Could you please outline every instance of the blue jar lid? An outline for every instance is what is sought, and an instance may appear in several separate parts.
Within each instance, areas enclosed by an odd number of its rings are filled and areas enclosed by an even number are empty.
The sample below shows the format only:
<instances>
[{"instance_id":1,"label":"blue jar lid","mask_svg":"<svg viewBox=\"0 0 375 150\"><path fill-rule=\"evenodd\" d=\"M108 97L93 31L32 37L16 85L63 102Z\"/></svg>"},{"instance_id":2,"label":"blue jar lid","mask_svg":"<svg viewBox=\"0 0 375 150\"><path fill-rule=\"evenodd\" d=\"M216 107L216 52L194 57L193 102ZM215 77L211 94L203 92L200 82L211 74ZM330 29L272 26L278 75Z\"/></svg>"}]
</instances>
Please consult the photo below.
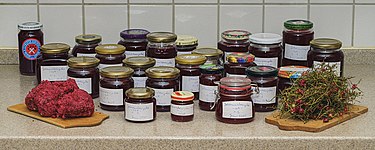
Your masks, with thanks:
<instances>
[{"instance_id":1,"label":"blue jar lid","mask_svg":"<svg viewBox=\"0 0 375 150\"><path fill-rule=\"evenodd\" d=\"M127 30L122 30L124 31L120 32L120 36L125 39L146 39L147 34L151 33L150 32L144 29L129 29Z\"/></svg>"}]
</instances>

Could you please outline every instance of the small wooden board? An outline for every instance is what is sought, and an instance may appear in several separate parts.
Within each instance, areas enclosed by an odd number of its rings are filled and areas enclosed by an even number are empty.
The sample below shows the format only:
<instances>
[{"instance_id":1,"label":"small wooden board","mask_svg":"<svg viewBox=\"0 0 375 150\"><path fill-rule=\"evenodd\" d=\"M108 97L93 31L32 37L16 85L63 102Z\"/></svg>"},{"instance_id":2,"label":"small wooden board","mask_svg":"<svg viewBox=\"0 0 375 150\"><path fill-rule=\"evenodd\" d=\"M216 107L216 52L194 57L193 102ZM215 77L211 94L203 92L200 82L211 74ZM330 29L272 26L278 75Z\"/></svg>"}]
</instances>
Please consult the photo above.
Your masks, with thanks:
<instances>
[{"instance_id":1,"label":"small wooden board","mask_svg":"<svg viewBox=\"0 0 375 150\"><path fill-rule=\"evenodd\" d=\"M84 127L95 126L101 124L101 122L108 118L109 118L109 116L100 112L94 112L94 113L91 117L73 118L64 119L60 118L43 117L39 115L39 113L34 111L30 111L24 103L19 104L13 105L8 107L7 110L10 111L17 113L36 119L55 125L64 128L80 127Z\"/></svg>"},{"instance_id":2,"label":"small wooden board","mask_svg":"<svg viewBox=\"0 0 375 150\"><path fill-rule=\"evenodd\" d=\"M306 123L302 121L293 119L280 119L280 112L275 112L265 118L265 122L271 124L278 126L280 130L286 130L291 131L295 130L299 131L316 132L320 132L334 126L353 118L365 113L368 112L368 108L363 106L356 105L352 105L349 113L344 115L340 117L333 118L332 120L329 120L329 122L325 123L321 120L311 120Z\"/></svg>"}]
</instances>

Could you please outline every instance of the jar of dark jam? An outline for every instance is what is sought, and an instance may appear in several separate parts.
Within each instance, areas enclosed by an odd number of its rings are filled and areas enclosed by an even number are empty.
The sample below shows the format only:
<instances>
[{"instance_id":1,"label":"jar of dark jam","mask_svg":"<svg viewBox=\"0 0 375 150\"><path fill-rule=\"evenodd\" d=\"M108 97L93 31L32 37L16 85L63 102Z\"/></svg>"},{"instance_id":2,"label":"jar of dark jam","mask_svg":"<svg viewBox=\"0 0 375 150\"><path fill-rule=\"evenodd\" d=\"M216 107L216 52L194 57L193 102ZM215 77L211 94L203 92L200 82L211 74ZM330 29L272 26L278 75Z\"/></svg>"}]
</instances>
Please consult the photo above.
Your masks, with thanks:
<instances>
[{"instance_id":1,"label":"jar of dark jam","mask_svg":"<svg viewBox=\"0 0 375 150\"><path fill-rule=\"evenodd\" d=\"M198 99L199 97L199 77L201 74L199 66L205 63L206 59L206 57L202 55L198 54L181 54L176 57L176 66L180 71L180 89L183 91L188 91L194 93L195 98Z\"/></svg>"},{"instance_id":2,"label":"jar of dark jam","mask_svg":"<svg viewBox=\"0 0 375 150\"><path fill-rule=\"evenodd\" d=\"M259 112L263 112L272 111L276 109L278 103L276 95L277 94L278 78L278 69L270 66L253 66L255 67L250 67L246 69L246 73L249 79L251 79L253 83L257 84L257 85L259 89L259 93L257 93L251 96L252 100L254 101L255 107L255 111Z\"/></svg>"},{"instance_id":3,"label":"jar of dark jam","mask_svg":"<svg viewBox=\"0 0 375 150\"><path fill-rule=\"evenodd\" d=\"M96 59L97 57L100 61L100 63L98 67L100 69L111 66L122 66L122 62L125 57L124 53L125 51L125 47L121 45L115 44L102 44L104 45L100 45L95 48L97 54L96 55Z\"/></svg>"},{"instance_id":4,"label":"jar of dark jam","mask_svg":"<svg viewBox=\"0 0 375 150\"><path fill-rule=\"evenodd\" d=\"M72 50L72 54L74 57L81 56L95 57L96 53L95 51L95 47L99 45L101 43L102 39L103 38L99 35L93 34L82 34L84 35L79 35L75 37L76 44Z\"/></svg>"},{"instance_id":5,"label":"jar of dark jam","mask_svg":"<svg viewBox=\"0 0 375 150\"><path fill-rule=\"evenodd\" d=\"M176 91L171 94L171 100L172 98L171 105L171 117L173 121L181 122L185 122L192 121L194 116L194 104L193 99L194 101L194 95L192 92L184 91Z\"/></svg>"},{"instance_id":6,"label":"jar of dark jam","mask_svg":"<svg viewBox=\"0 0 375 150\"><path fill-rule=\"evenodd\" d=\"M124 99L124 103L125 107L124 116L127 121L136 122L148 122L152 121L156 119L156 101L154 97L154 92L152 89L148 88L132 88L126 91L126 98Z\"/></svg>"},{"instance_id":7,"label":"jar of dark jam","mask_svg":"<svg viewBox=\"0 0 375 150\"><path fill-rule=\"evenodd\" d=\"M229 54L233 52L247 53L249 45L250 45L249 38L250 33L248 31L240 30L228 30L226 31L225 31L221 34L222 40L218 42L218 49L222 50L224 53L223 59L224 57L224 60L227 56Z\"/></svg>"},{"instance_id":8,"label":"jar of dark jam","mask_svg":"<svg viewBox=\"0 0 375 150\"><path fill-rule=\"evenodd\" d=\"M93 57L82 56L78 57L75 57L69 58L67 62L69 67L68 72L68 78L74 79L80 89L84 90L94 98L97 98L99 95L99 70L97 67L99 64L100 60Z\"/></svg>"},{"instance_id":9,"label":"jar of dark jam","mask_svg":"<svg viewBox=\"0 0 375 150\"><path fill-rule=\"evenodd\" d=\"M129 89L134 87L134 82L132 78L131 77L134 71L134 70L128 67L118 66L109 66L111 67L107 67L100 70L100 74L101 76L99 84L100 85L99 90L99 97L100 107L105 110L116 111L123 111L124 109L124 105L123 101L125 97L125 92Z\"/></svg>"},{"instance_id":10,"label":"jar of dark jam","mask_svg":"<svg viewBox=\"0 0 375 150\"><path fill-rule=\"evenodd\" d=\"M282 53L283 51L281 43L282 42L282 38L280 35L271 33L259 33L251 35L250 36L250 41L251 43L249 47L249 52L255 56L255 58L254 62L258 65L267 66L271 66L277 68L281 67L282 61Z\"/></svg>"},{"instance_id":11,"label":"jar of dark jam","mask_svg":"<svg viewBox=\"0 0 375 150\"><path fill-rule=\"evenodd\" d=\"M167 32L154 32L147 35L147 38L149 42L147 48L146 52L146 56L149 57L153 58L157 61L156 62L155 66L167 66L174 67L175 65L175 57L177 56L177 52L175 44L176 38L177 40L177 35L173 33Z\"/></svg>"},{"instance_id":12,"label":"jar of dark jam","mask_svg":"<svg viewBox=\"0 0 375 150\"><path fill-rule=\"evenodd\" d=\"M332 66L337 76L343 76L344 62L344 54L340 49L342 45L341 41L335 39L325 38L319 38L311 41L310 46L311 44L311 48L308 54L308 66L311 67L318 67L323 64L323 63L327 65Z\"/></svg>"},{"instance_id":13,"label":"jar of dark jam","mask_svg":"<svg viewBox=\"0 0 375 150\"><path fill-rule=\"evenodd\" d=\"M37 63L36 73L38 84L42 82L41 81L45 80L52 81L63 81L67 80L67 72L68 68L67 61L69 57L68 51L70 50L70 46L66 44L62 43L48 43L50 44L46 44L41 47L41 55L38 56Z\"/></svg>"},{"instance_id":14,"label":"jar of dark jam","mask_svg":"<svg viewBox=\"0 0 375 150\"><path fill-rule=\"evenodd\" d=\"M293 85L293 81L301 76L302 76L303 73L309 70L309 68L305 66L284 66L279 68L278 79L279 77L278 88L278 92L279 92L287 88L288 88Z\"/></svg>"},{"instance_id":15,"label":"jar of dark jam","mask_svg":"<svg viewBox=\"0 0 375 150\"><path fill-rule=\"evenodd\" d=\"M134 71L134 73L132 77L134 81L134 87L146 87L146 83L147 77L145 71L147 69L154 66L155 64L155 59L149 57L139 56L135 56L133 57L129 57L123 60L124 67L125 66L132 68Z\"/></svg>"},{"instance_id":16,"label":"jar of dark jam","mask_svg":"<svg viewBox=\"0 0 375 150\"><path fill-rule=\"evenodd\" d=\"M196 37L188 35L179 35L177 36L176 45L177 51L177 55L186 54L191 54L193 50L195 50L197 48L198 44L198 39Z\"/></svg>"},{"instance_id":17,"label":"jar of dark jam","mask_svg":"<svg viewBox=\"0 0 375 150\"><path fill-rule=\"evenodd\" d=\"M19 69L21 74L24 75L35 75L36 71L36 60L40 53L40 49L44 42L43 37L43 33L41 29L43 25L37 22L24 22L26 23L19 24L18 27L19 31L18 36L19 60Z\"/></svg>"},{"instance_id":18,"label":"jar of dark jam","mask_svg":"<svg viewBox=\"0 0 375 150\"><path fill-rule=\"evenodd\" d=\"M146 74L148 78L146 81L146 86L149 88L153 89L155 92L155 96L157 108L158 113L159 112L166 112L170 111L171 99L170 95L175 91L179 91L179 80L178 80L180 72L177 68L173 67L163 66L160 66L156 67L152 67L146 70Z\"/></svg>"},{"instance_id":19,"label":"jar of dark jam","mask_svg":"<svg viewBox=\"0 0 375 150\"><path fill-rule=\"evenodd\" d=\"M121 32L120 33L121 40L117 43L126 47L126 49L125 53L126 57L143 56L147 56L145 55L148 42L146 37L148 33L150 32L144 29L129 29Z\"/></svg>"},{"instance_id":20,"label":"jar of dark jam","mask_svg":"<svg viewBox=\"0 0 375 150\"><path fill-rule=\"evenodd\" d=\"M206 65L201 65L200 68L201 74L199 80L200 84L199 85L199 106L201 110L210 111L214 111L215 109L214 105L216 98L216 93L218 93L218 85L214 82L220 81L221 78L224 70L223 66L213 65L214 64L210 64Z\"/></svg>"},{"instance_id":21,"label":"jar of dark jam","mask_svg":"<svg viewBox=\"0 0 375 150\"><path fill-rule=\"evenodd\" d=\"M309 21L305 20L289 20L283 23L285 28L283 32L283 45L284 49L282 65L284 66L293 65L307 66L307 54L310 48L310 41L314 39L313 23Z\"/></svg>"},{"instance_id":22,"label":"jar of dark jam","mask_svg":"<svg viewBox=\"0 0 375 150\"><path fill-rule=\"evenodd\" d=\"M228 53L226 60L227 58L227 62L224 64L224 68L226 73L226 77L231 77L235 76L242 77L247 77L246 73L245 72L246 68L250 67L251 66L255 66L258 64L254 63L254 55L246 53L235 53L237 52L229 54Z\"/></svg>"},{"instance_id":23,"label":"jar of dark jam","mask_svg":"<svg viewBox=\"0 0 375 150\"><path fill-rule=\"evenodd\" d=\"M193 49L192 54L199 54L205 56L207 59L205 63L206 64L222 65L223 63L222 57L223 53L221 50L214 48L198 48L194 50Z\"/></svg>"}]
</instances>

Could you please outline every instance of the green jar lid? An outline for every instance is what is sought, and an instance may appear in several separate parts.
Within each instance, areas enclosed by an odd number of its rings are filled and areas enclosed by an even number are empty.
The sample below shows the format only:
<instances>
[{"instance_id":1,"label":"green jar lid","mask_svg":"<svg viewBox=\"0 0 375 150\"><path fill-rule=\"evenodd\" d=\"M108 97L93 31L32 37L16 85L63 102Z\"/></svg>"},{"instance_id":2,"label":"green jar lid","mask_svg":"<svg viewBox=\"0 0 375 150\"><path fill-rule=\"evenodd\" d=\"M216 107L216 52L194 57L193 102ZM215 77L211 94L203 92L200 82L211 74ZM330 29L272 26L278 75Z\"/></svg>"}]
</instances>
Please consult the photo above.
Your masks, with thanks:
<instances>
[{"instance_id":1,"label":"green jar lid","mask_svg":"<svg viewBox=\"0 0 375 150\"><path fill-rule=\"evenodd\" d=\"M220 74L224 71L224 67L220 65L210 64L206 64L204 65L200 65L200 69L201 73L206 74Z\"/></svg>"},{"instance_id":2,"label":"green jar lid","mask_svg":"<svg viewBox=\"0 0 375 150\"><path fill-rule=\"evenodd\" d=\"M246 72L247 76L260 77L274 77L278 76L278 69L274 67L268 66L252 66L254 67L250 67L246 68Z\"/></svg>"},{"instance_id":3,"label":"green jar lid","mask_svg":"<svg viewBox=\"0 0 375 150\"><path fill-rule=\"evenodd\" d=\"M288 20L284 22L284 26L286 29L293 30L307 30L312 28L313 27L313 23L311 21L305 20Z\"/></svg>"}]
</instances>

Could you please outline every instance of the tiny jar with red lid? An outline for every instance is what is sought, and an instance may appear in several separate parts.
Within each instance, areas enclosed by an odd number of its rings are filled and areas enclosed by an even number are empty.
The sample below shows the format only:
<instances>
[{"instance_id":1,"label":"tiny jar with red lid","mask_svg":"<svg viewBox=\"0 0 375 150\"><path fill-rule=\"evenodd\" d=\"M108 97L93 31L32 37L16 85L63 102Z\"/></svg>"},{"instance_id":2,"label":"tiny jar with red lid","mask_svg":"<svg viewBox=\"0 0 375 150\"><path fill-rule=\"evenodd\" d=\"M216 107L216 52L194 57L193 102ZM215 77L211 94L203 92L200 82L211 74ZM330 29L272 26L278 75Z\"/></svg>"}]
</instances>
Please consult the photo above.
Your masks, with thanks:
<instances>
[{"instance_id":1,"label":"tiny jar with red lid","mask_svg":"<svg viewBox=\"0 0 375 150\"><path fill-rule=\"evenodd\" d=\"M221 34L222 40L218 42L218 49L222 50L224 52L224 56L223 57L225 61L226 56L231 53L234 52L246 53L248 52L248 48L250 44L249 39L250 32L243 30L229 30L225 31Z\"/></svg>"},{"instance_id":2,"label":"tiny jar with red lid","mask_svg":"<svg viewBox=\"0 0 375 150\"><path fill-rule=\"evenodd\" d=\"M127 48L126 49L125 54L127 58L137 56L145 56L147 45L148 43L146 35L150 33L150 32L144 29L126 29L128 30L123 30L120 34L121 40L117 43Z\"/></svg>"},{"instance_id":3,"label":"tiny jar with red lid","mask_svg":"<svg viewBox=\"0 0 375 150\"><path fill-rule=\"evenodd\" d=\"M305 66L284 66L279 68L278 79L279 77L278 88L278 92L280 92L287 88L288 88L293 85L293 80L294 80L302 76L303 73L309 70L309 68Z\"/></svg>"},{"instance_id":4,"label":"tiny jar with red lid","mask_svg":"<svg viewBox=\"0 0 375 150\"><path fill-rule=\"evenodd\" d=\"M283 49L281 44L282 40L282 38L280 35L272 33L258 33L250 35L250 41L251 43L249 47L249 52L255 56L255 58L254 62L258 65L267 66L271 66L277 68L281 66L282 62L282 55Z\"/></svg>"},{"instance_id":5,"label":"tiny jar with red lid","mask_svg":"<svg viewBox=\"0 0 375 150\"><path fill-rule=\"evenodd\" d=\"M199 106L201 110L210 111L214 111L215 109L214 105L216 98L216 94L218 91L218 85L214 82L221 81L219 80L223 77L222 75L224 70L223 66L211 64L206 64L208 65L202 65L200 66L200 70L201 74L199 80Z\"/></svg>"},{"instance_id":6,"label":"tiny jar with red lid","mask_svg":"<svg viewBox=\"0 0 375 150\"><path fill-rule=\"evenodd\" d=\"M226 77L231 77L235 76L242 77L246 77L245 69L252 66L256 66L258 64L254 63L254 55L246 53L232 53L226 56L228 57L226 58L227 62L224 64L225 74L226 72Z\"/></svg>"},{"instance_id":7,"label":"tiny jar with red lid","mask_svg":"<svg viewBox=\"0 0 375 150\"><path fill-rule=\"evenodd\" d=\"M185 122L192 121L194 116L194 104L193 99L194 101L194 95L192 92L184 91L176 91L171 94L171 100L172 98L171 105L171 117L173 121L181 122Z\"/></svg>"}]
</instances>

